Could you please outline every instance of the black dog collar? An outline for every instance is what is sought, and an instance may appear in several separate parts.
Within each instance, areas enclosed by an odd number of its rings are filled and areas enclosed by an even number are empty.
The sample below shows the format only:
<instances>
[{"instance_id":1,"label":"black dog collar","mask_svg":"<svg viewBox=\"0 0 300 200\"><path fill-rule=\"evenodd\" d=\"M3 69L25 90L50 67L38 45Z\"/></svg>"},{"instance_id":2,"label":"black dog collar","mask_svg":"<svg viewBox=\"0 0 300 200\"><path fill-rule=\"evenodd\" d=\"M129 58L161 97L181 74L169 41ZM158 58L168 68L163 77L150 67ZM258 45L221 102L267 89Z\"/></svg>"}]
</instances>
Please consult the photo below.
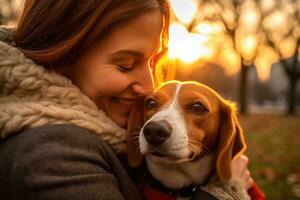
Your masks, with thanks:
<instances>
[{"instance_id":1,"label":"black dog collar","mask_svg":"<svg viewBox=\"0 0 300 200\"><path fill-rule=\"evenodd\" d=\"M169 188L165 186L159 181L153 177L150 173L147 173L145 178L148 186L152 187L162 192L174 197L180 196L181 197L190 197L198 187L199 186L193 185L192 185L182 188L179 189Z\"/></svg>"}]
</instances>

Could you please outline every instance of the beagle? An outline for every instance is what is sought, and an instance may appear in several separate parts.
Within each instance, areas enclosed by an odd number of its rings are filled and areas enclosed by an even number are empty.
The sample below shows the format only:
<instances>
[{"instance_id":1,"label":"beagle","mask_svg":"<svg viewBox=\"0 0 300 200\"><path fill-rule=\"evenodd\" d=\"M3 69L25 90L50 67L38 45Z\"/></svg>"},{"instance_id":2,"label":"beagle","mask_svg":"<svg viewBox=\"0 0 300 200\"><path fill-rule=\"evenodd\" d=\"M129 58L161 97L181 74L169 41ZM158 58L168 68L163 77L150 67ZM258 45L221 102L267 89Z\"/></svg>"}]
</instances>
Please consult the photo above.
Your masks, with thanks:
<instances>
[{"instance_id":1,"label":"beagle","mask_svg":"<svg viewBox=\"0 0 300 200\"><path fill-rule=\"evenodd\" d=\"M242 130L239 124L233 104L225 100L212 89L198 82L187 82L171 81L164 84L160 87L150 96L145 98L143 116L130 118L136 122L145 124L141 128L137 126L134 132L132 125L128 134L128 161L132 166L136 166L140 164L142 159L145 158L147 166L151 175L163 185L168 188L183 188L192 185L200 185L204 183L213 176L216 176L219 181L224 182L228 181L231 177L231 160L237 155L245 151L246 147Z\"/></svg>"}]
</instances>

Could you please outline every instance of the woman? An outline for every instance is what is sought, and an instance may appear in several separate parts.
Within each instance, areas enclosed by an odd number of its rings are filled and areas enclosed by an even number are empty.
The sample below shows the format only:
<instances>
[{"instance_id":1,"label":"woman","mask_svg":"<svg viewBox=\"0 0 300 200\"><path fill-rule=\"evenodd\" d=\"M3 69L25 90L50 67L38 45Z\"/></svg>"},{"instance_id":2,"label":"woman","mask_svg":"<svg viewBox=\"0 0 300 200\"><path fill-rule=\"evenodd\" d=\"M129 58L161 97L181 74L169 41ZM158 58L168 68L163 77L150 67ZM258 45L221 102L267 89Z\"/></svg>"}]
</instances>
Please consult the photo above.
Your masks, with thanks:
<instances>
[{"instance_id":1,"label":"woman","mask_svg":"<svg viewBox=\"0 0 300 200\"><path fill-rule=\"evenodd\" d=\"M125 151L125 130L130 112L141 99L152 92L153 86L152 70L166 48L168 30L169 8L166 0L88 0L84 1L64 0L27 0L16 30L0 28L0 131L2 140L0 146L0 177L1 199L141 199L140 194L125 168L125 163L121 164L120 159ZM250 176L246 174L246 161L237 167L242 173L233 178L248 180L238 181L242 184L249 183ZM212 196L217 186L212 186Z\"/></svg>"}]
</instances>

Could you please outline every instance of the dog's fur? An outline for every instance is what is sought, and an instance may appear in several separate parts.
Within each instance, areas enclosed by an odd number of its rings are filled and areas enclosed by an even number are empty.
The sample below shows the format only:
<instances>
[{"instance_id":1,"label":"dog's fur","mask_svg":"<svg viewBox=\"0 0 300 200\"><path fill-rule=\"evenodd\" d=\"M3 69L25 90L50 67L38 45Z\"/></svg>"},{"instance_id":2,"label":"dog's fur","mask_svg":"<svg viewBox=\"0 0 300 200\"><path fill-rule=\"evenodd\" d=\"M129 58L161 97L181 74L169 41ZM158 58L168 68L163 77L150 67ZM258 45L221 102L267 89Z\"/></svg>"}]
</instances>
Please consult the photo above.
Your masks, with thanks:
<instances>
[{"instance_id":1,"label":"dog's fur","mask_svg":"<svg viewBox=\"0 0 300 200\"><path fill-rule=\"evenodd\" d=\"M195 82L185 82L171 81L163 85L156 90L153 95L146 98L143 113L139 110L133 113L130 119L128 130L128 143L127 150L129 163L133 166L138 166L145 157L150 173L167 187L174 188L179 188L194 184L201 184L208 180L213 173L222 182L226 182L230 180L231 176L231 162L233 158L244 151L246 147L243 135L242 130L237 119L235 108L232 103L225 100L210 88L202 84ZM160 144L154 145L148 142L145 136L145 127L150 123L161 123L169 126L170 135ZM155 104L149 106L149 101ZM140 129L142 122L145 125Z\"/></svg>"}]
</instances>

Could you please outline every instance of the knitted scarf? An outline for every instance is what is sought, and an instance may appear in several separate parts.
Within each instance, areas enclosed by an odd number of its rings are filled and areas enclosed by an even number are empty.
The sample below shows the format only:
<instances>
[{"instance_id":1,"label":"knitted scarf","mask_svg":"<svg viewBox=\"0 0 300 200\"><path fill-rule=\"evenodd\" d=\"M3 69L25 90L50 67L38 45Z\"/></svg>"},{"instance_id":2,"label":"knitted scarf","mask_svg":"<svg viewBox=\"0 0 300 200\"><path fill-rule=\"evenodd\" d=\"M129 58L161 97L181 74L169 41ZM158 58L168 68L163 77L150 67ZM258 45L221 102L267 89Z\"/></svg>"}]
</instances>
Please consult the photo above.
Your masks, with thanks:
<instances>
[{"instance_id":1,"label":"knitted scarf","mask_svg":"<svg viewBox=\"0 0 300 200\"><path fill-rule=\"evenodd\" d=\"M35 63L30 59L26 58L23 53L16 48L13 38L13 30L2 27L0 27L0 138L5 138L22 130L35 127L53 124L72 124L84 128L97 134L118 153L125 150L125 130L118 126L86 96L68 79Z\"/></svg>"}]
</instances>

